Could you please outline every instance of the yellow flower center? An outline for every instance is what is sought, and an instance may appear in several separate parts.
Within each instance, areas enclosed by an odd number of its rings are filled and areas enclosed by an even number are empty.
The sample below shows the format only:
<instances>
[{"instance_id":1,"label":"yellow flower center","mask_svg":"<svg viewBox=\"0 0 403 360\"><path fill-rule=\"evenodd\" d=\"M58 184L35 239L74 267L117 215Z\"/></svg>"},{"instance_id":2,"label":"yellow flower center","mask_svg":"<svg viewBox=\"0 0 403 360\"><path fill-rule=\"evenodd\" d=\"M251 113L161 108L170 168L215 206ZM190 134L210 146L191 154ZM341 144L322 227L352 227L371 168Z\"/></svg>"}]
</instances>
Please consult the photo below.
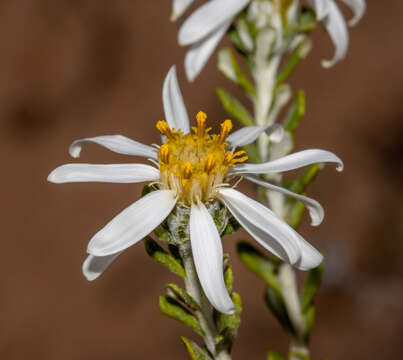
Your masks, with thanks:
<instances>
[{"instance_id":1,"label":"yellow flower center","mask_svg":"<svg viewBox=\"0 0 403 360\"><path fill-rule=\"evenodd\" d=\"M165 121L158 121L156 126L159 131L167 137L165 143L160 148L158 154L161 176L160 180L162 189L169 189L175 191L180 201L188 205L199 200L204 202L215 197L216 193L217 187L223 184L229 167L233 166L237 163L245 162L248 158L245 154L245 151L234 152L227 150L228 143L225 141L232 128L232 122L226 119L221 125L220 134L209 134L211 128L205 128L207 115L200 111L196 116L197 126L192 128L194 133L183 135L180 130L171 129Z\"/></svg>"}]
</instances>

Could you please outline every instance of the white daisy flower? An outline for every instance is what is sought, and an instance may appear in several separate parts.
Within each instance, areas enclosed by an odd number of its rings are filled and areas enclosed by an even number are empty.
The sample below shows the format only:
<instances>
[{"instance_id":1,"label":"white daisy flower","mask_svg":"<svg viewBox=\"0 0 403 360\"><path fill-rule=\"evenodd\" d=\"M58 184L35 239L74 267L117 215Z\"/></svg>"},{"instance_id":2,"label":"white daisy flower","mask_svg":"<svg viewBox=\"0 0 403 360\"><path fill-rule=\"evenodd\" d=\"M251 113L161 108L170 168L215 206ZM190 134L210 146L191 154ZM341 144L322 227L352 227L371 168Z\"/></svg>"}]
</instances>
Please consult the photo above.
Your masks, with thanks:
<instances>
[{"instance_id":1,"label":"white daisy flower","mask_svg":"<svg viewBox=\"0 0 403 360\"><path fill-rule=\"evenodd\" d=\"M257 9L263 2L260 0L209 0L193 12L184 22L179 30L178 39L179 44L183 46L192 45L187 53L185 59L185 68L188 79L191 81L195 79L201 71L219 43L238 14L251 2ZM348 33L345 21L334 0L307 0L314 9L317 15L318 20L322 21L332 40L336 48L334 56L332 60L325 60L321 63L326 67L330 67L338 61L344 58L348 47ZM365 0L341 0L353 10L354 16L349 23L353 27L361 18L365 12L366 4ZM172 18L174 20L183 15L186 10L195 0L174 0ZM271 11L272 6L265 6L266 11ZM300 1L294 0L297 7ZM270 5L269 1L264 4Z\"/></svg>"},{"instance_id":2,"label":"white daisy flower","mask_svg":"<svg viewBox=\"0 0 403 360\"><path fill-rule=\"evenodd\" d=\"M88 280L95 280L121 252L143 239L164 221L176 207L188 209L190 241L195 265L200 282L206 295L213 306L222 313L231 313L236 309L225 287L223 276L223 251L220 236L214 221L208 210L209 203L218 201L225 205L234 217L257 242L283 260L304 270L318 266L322 260L322 255L310 245L297 233L269 209L230 186L228 182L242 176L269 189L276 190L303 202L310 211L313 225L319 225L325 214L320 204L314 200L260 180L257 174L276 173L294 169L318 162L335 162L341 171L343 165L340 159L332 153L321 150L306 150L269 162L258 164L247 164L245 152L233 150L239 145L254 141L261 132L271 130L265 126L244 128L229 135L232 125L230 120L223 121L219 134L210 134L210 128L206 128L206 115L200 111L196 117L196 125L191 132L187 113L177 79L175 67L172 67L165 80L163 88L163 99L166 121L158 121L156 126L166 140L158 149L119 135L104 136L75 140L69 150L72 157L79 157L83 144L89 142L96 143L117 153L149 158L155 166L143 164L119 164L105 165L83 164L69 164L58 167L49 175L48 180L54 183L83 182L104 182L127 183L152 182L157 189L138 200L124 210L93 236L88 245L88 256L83 265L83 272Z\"/></svg>"}]
</instances>

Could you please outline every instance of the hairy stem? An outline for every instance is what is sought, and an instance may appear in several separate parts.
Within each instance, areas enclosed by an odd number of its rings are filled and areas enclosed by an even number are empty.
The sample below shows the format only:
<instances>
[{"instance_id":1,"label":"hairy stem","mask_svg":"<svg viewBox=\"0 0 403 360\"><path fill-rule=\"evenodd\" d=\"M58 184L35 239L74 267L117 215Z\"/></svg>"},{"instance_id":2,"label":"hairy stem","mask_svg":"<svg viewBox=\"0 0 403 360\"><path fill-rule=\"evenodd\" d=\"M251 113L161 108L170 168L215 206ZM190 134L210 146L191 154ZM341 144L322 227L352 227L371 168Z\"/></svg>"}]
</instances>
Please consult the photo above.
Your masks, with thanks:
<instances>
[{"instance_id":1,"label":"hairy stem","mask_svg":"<svg viewBox=\"0 0 403 360\"><path fill-rule=\"evenodd\" d=\"M201 309L195 312L201 327L205 335L204 340L206 346L209 351L214 357L215 360L230 360L231 358L230 354L224 349L217 350L215 340L218 333L213 317L213 313L209 302L204 293L197 276L189 241L188 241L180 245L180 252L183 262L186 274L185 283L185 287L187 292L199 305Z\"/></svg>"}]
</instances>

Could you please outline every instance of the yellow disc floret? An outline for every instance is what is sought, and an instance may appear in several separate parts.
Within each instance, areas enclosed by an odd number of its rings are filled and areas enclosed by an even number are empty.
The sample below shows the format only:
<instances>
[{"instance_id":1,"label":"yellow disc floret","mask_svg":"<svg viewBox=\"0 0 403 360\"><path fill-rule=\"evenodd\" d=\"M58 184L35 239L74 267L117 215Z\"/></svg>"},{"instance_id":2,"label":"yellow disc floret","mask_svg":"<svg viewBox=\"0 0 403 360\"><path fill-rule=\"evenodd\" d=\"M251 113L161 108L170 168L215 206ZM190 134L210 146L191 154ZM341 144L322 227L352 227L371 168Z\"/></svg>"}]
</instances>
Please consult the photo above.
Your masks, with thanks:
<instances>
[{"instance_id":1,"label":"yellow disc floret","mask_svg":"<svg viewBox=\"0 0 403 360\"><path fill-rule=\"evenodd\" d=\"M164 189L170 189L175 191L180 201L188 205L193 202L210 200L215 197L217 187L223 184L229 167L247 160L247 157L244 151L232 152L227 149L228 143L225 141L232 128L232 122L226 119L221 125L221 130L219 135L208 135L209 129L205 127L207 115L200 111L196 116L197 127L193 128L194 133L184 135L180 132L170 128L168 124L164 121L158 121L156 127L163 135L167 136L166 142L159 149L158 156L160 165L161 181L161 187Z\"/></svg>"}]
</instances>

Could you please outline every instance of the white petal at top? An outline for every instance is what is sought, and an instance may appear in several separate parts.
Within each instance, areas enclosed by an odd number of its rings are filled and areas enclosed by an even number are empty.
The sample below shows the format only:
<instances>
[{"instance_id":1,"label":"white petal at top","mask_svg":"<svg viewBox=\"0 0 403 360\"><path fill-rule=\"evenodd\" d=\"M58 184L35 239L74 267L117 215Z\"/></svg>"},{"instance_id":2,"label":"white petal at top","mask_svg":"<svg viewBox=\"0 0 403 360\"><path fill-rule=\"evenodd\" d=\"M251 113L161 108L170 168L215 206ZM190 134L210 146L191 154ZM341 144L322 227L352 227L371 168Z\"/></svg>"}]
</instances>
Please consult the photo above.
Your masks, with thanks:
<instances>
[{"instance_id":1,"label":"white petal at top","mask_svg":"<svg viewBox=\"0 0 403 360\"><path fill-rule=\"evenodd\" d=\"M151 166L143 164L112 164L108 165L88 164L66 164L57 168L50 173L47 180L53 183L89 182L99 182L122 183L133 183L155 181L159 180L160 176L159 170Z\"/></svg>"},{"instance_id":2,"label":"white petal at top","mask_svg":"<svg viewBox=\"0 0 403 360\"><path fill-rule=\"evenodd\" d=\"M185 135L190 132L189 118L183 99L182 95L177 78L176 67L172 66L169 71L164 81L163 88L163 103L165 115L165 119L171 128L178 130L180 129Z\"/></svg>"},{"instance_id":3,"label":"white petal at top","mask_svg":"<svg viewBox=\"0 0 403 360\"><path fill-rule=\"evenodd\" d=\"M228 173L232 175L237 174L237 175L244 174L256 174L277 173L295 169L316 163L322 163L329 162L338 164L337 171L343 171L343 161L334 154L325 150L315 149L311 149L294 153L272 161L258 164L240 164L230 169Z\"/></svg>"},{"instance_id":4,"label":"white petal at top","mask_svg":"<svg viewBox=\"0 0 403 360\"><path fill-rule=\"evenodd\" d=\"M208 299L215 309L223 313L228 314L234 313L236 309L229 295L225 285L223 273L223 251L220 237L214 221L203 203L196 204L192 204L189 224L191 245L193 257L198 277L201 285Z\"/></svg>"},{"instance_id":5,"label":"white petal at top","mask_svg":"<svg viewBox=\"0 0 403 360\"><path fill-rule=\"evenodd\" d=\"M364 0L342 0L343 2L349 6L352 10L354 14L353 18L349 21L349 26L354 26L360 21L364 14L366 9L366 1Z\"/></svg>"},{"instance_id":6,"label":"white petal at top","mask_svg":"<svg viewBox=\"0 0 403 360\"><path fill-rule=\"evenodd\" d=\"M322 66L328 68L332 66L336 63L344 58L347 52L348 47L349 39L347 28L344 18L341 12L333 0L329 0L329 11L327 16L323 19L323 23L333 42L335 47L335 52L333 58L330 60L322 60Z\"/></svg>"},{"instance_id":7,"label":"white petal at top","mask_svg":"<svg viewBox=\"0 0 403 360\"><path fill-rule=\"evenodd\" d=\"M231 19L244 8L248 4L250 0L211 0L193 12L180 28L178 36L178 41L180 45L188 45L196 43L211 33L224 23Z\"/></svg>"},{"instance_id":8,"label":"white petal at top","mask_svg":"<svg viewBox=\"0 0 403 360\"><path fill-rule=\"evenodd\" d=\"M124 210L109 222L106 226L93 236L88 245L87 252L92 255L101 256L112 255L129 247L141 240L163 222L173 209L177 201L175 192L168 190L158 190L148 194L140 199Z\"/></svg>"},{"instance_id":9,"label":"white petal at top","mask_svg":"<svg viewBox=\"0 0 403 360\"><path fill-rule=\"evenodd\" d=\"M286 189L282 187L274 185L268 182L261 180L254 175L246 175L244 178L259 185L271 190L277 191L285 195L290 196L301 202L308 208L311 219L312 226L316 226L320 225L323 220L324 216L324 210L320 203L315 200L305 196L297 194Z\"/></svg>"},{"instance_id":10,"label":"white petal at top","mask_svg":"<svg viewBox=\"0 0 403 360\"><path fill-rule=\"evenodd\" d=\"M273 125L268 125L246 126L232 133L227 137L226 142L232 147L239 147L247 145L253 143L264 131L268 135L270 140L274 142L280 142L284 135L284 128L278 124Z\"/></svg>"},{"instance_id":11,"label":"white petal at top","mask_svg":"<svg viewBox=\"0 0 403 360\"><path fill-rule=\"evenodd\" d=\"M89 142L95 143L104 147L112 151L120 154L138 156L155 159L157 159L157 150L150 146L140 143L121 135L106 135L104 136L95 137L80 139L75 141L70 145L69 150L70 155L75 158L79 158L82 148L83 144Z\"/></svg>"},{"instance_id":12,"label":"white petal at top","mask_svg":"<svg viewBox=\"0 0 403 360\"><path fill-rule=\"evenodd\" d=\"M195 0L173 0L172 7L171 21L175 21L180 17L183 15L183 14L187 9Z\"/></svg>"},{"instance_id":13,"label":"white petal at top","mask_svg":"<svg viewBox=\"0 0 403 360\"><path fill-rule=\"evenodd\" d=\"M299 243L300 242L298 234L287 224L278 217L270 210L261 204L238 191L231 188L223 188L218 191L221 196L221 199L234 217L249 234L262 246L286 262L294 265L301 257L301 253Z\"/></svg>"},{"instance_id":14,"label":"white petal at top","mask_svg":"<svg viewBox=\"0 0 403 360\"><path fill-rule=\"evenodd\" d=\"M309 0L310 5L314 8L316 15L317 20L321 21L322 20L326 17L329 11L329 0Z\"/></svg>"},{"instance_id":15,"label":"white petal at top","mask_svg":"<svg viewBox=\"0 0 403 360\"><path fill-rule=\"evenodd\" d=\"M104 256L100 256L88 255L82 266L82 270L84 275L88 281L92 281L98 278L111 264L122 252L118 252L118 253L110 255Z\"/></svg>"},{"instance_id":16,"label":"white petal at top","mask_svg":"<svg viewBox=\"0 0 403 360\"><path fill-rule=\"evenodd\" d=\"M230 25L232 21L227 21L212 33L195 44L190 48L186 54L185 61L185 67L187 79L192 82L199 74L207 62L217 46L219 42L225 34Z\"/></svg>"}]
</instances>

